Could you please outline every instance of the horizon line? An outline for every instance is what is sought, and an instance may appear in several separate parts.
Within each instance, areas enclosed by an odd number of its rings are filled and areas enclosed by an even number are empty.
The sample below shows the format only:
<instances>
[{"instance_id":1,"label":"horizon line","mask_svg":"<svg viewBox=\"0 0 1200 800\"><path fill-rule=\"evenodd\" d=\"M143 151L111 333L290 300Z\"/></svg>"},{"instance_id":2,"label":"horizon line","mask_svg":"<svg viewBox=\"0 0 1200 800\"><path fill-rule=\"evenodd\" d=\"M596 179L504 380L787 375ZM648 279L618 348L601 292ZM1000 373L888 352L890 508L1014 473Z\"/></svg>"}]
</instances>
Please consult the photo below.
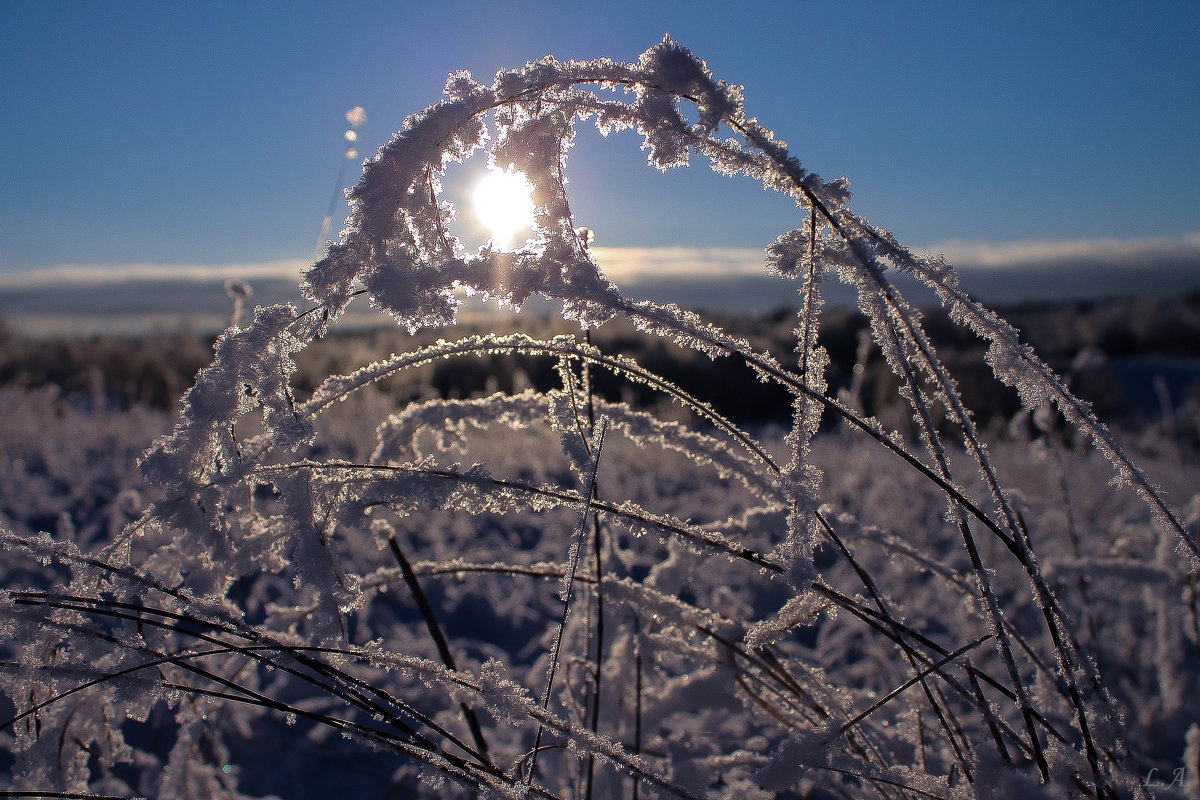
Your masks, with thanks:
<instances>
[{"instance_id":1,"label":"horizon line","mask_svg":"<svg viewBox=\"0 0 1200 800\"><path fill-rule=\"evenodd\" d=\"M996 271L1050 267L1056 263L1078 264L1091 261L1109 266L1135 269L1166 260L1195 262L1200 280L1200 231L1174 236L1123 238L1111 237L998 241L948 240L928 246L910 248L913 252L930 256L941 255L958 271ZM75 263L38 267L0 274L0 289L19 290L68 281L77 284L113 284L135 280L205 281L210 280L292 279L298 283L304 270L312 261L300 258L285 258L262 261L222 263L167 263L159 262ZM766 274L765 248L741 247L698 247L679 245L599 247L590 249L604 273L613 280L734 277Z\"/></svg>"}]
</instances>

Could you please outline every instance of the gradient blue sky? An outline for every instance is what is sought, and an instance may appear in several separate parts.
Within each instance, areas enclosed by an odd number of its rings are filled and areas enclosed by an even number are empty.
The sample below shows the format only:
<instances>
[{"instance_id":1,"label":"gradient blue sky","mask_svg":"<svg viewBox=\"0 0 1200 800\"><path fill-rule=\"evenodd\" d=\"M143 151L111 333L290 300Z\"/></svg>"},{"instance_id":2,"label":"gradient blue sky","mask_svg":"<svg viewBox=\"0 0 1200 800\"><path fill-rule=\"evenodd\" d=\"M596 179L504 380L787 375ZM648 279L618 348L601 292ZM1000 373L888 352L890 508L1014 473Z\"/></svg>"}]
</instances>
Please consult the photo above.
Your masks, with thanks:
<instances>
[{"instance_id":1,"label":"gradient blue sky","mask_svg":"<svg viewBox=\"0 0 1200 800\"><path fill-rule=\"evenodd\" d=\"M411 113L437 100L448 71L468 67L479 79L550 52L561 58L612 57L629 61L668 33L706 60L718 78L746 85L747 108L783 138L806 166L826 177L849 176L859 211L914 246L1115 240L1196 243L1200 206L1200 2L759 2L737 10L731 3L369 2L78 2L7 0L0 41L0 274L64 265L218 264L310 259L339 170L345 110L359 104L368 112L358 149L368 155ZM646 167L636 137L628 133L609 142L585 135L571 161L572 204L607 247L760 248L795 222L789 202L699 168L663 175Z\"/></svg>"}]
</instances>

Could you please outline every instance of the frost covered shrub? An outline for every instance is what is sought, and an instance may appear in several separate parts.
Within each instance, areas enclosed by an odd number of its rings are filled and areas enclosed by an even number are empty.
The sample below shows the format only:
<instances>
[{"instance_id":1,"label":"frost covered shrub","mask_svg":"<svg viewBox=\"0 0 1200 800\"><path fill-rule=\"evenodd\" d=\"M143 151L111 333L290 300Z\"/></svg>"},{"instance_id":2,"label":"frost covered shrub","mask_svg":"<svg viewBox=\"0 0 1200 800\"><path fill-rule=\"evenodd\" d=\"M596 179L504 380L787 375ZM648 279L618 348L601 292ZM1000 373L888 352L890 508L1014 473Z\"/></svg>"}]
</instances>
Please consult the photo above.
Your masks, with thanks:
<instances>
[{"instance_id":1,"label":"frost covered shrub","mask_svg":"<svg viewBox=\"0 0 1200 800\"><path fill-rule=\"evenodd\" d=\"M109 541L91 548L46 534L6 532L7 559L30 559L69 581L4 592L5 688L15 710L5 724L14 793L179 798L344 793L508 797L1103 797L1180 796L1196 787L1147 779L1197 761L1196 505L1181 517L1089 411L1002 320L965 295L947 263L914 253L851 211L845 181L822 181L743 108L741 88L714 80L703 63L668 37L633 63L536 61L481 85L464 72L449 76L445 100L412 117L365 167L342 238L303 277L312 308L258 307L248 325L227 329L187 396L176 426L144 455L140 468L163 496ZM594 261L570 211L563 178L576 124L641 134L651 167L668 170L702 157L719 173L749 175L799 206L798 225L766 247L766 269L799 289L795 358L783 362L681 308L625 298ZM363 298L409 331L453 324L462 291L516 306L537 295L561 302L562 315L587 330L617 318L711 358L737 359L793 397L794 417L786 429L745 430L642 365L573 336L482 335L435 343L328 378L306 398L293 389L294 356L322 336L351 302ZM1098 454L1084 461L1028 439L987 444L912 306L888 276L899 272L933 288L952 320L987 343L986 363L1043 428L1059 413ZM824 281L851 283L914 422L912 438L891 431L825 386L826 354L817 337ZM443 169L480 151L499 167L522 171L534 185L535 235L517 250L466 250L448 229L453 209L440 195ZM558 370L558 388L414 402L388 414L369 393L373 383L435 362L499 354L544 358ZM598 398L590 382L601 371L655 391L687 411L687 421ZM838 420L845 435L817 435L823 420ZM376 429L370 450L352 434Z\"/></svg>"},{"instance_id":2,"label":"frost covered shrub","mask_svg":"<svg viewBox=\"0 0 1200 800\"><path fill-rule=\"evenodd\" d=\"M48 529L85 547L101 546L142 510L145 486L135 464L139 455L157 435L170 428L169 414L142 407L119 413L78 400L50 385L29 390L12 387L0 388L0 405L5 419L0 428L0 522L10 531L25 535ZM8 564L19 565L18 559L7 559Z\"/></svg>"}]
</instances>

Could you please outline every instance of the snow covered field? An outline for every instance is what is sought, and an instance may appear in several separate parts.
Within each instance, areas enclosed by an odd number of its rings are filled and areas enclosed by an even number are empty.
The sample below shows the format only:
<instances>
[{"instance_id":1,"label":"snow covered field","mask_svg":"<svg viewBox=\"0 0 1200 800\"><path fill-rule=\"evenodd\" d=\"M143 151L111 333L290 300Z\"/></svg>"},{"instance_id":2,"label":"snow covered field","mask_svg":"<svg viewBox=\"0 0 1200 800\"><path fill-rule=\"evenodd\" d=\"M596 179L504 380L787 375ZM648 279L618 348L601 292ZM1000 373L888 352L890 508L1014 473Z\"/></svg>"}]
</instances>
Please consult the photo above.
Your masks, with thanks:
<instances>
[{"instance_id":1,"label":"snow covered field","mask_svg":"<svg viewBox=\"0 0 1200 800\"><path fill-rule=\"evenodd\" d=\"M724 786L729 796L755 796L752 781L796 727L843 723L913 678L916 667L990 633L971 581L969 559L938 487L860 432L830 431L813 440L813 462L823 468L828 532L816 549L819 593L779 615L790 594L786 580L750 557L702 543L705 532L719 529L772 564L784 512L762 512L762 482L742 481L657 443L646 446L613 416L596 477L599 503L634 502L646 519L686 521L687 536L612 512L600 515L601 559L596 563L588 527L562 650L560 715L586 730L595 671L597 614L604 613L598 731L695 793ZM314 797L320 791L402 797L417 793L419 768L372 733L400 722L372 719L377 705L397 714L409 706L462 741L471 739L454 692L435 680L439 653L388 544L392 538L409 561L461 672L479 676L493 658L537 699L562 612L560 577L569 564L579 511L569 506L507 515L452 509L342 520L325 542L337 573L326 586L300 581L292 535L267 520L225 556L274 550L272 568L247 570L223 591L242 615L240 635L212 622L141 631L156 652L213 654L152 667L69 697L6 729L0 773L12 769L12 733L63 726L69 739L45 738L48 780L81 769L93 790L121 796L191 796L237 785L246 796ZM1109 487L1110 465L1093 453L1016 426L991 450L1056 596L1076 625L1081 645L1096 660L1132 751L1129 772L1172 782L1200 706L1196 581L1183 560L1161 542L1145 505L1131 492ZM163 411L91 412L34 392L7 390L0 439L0 513L17 540L43 530L87 553L111 553L122 530L158 492L139 479L133 460L171 421ZM969 741L989 738L988 722L971 695L978 688L996 708L996 723L1011 731L1021 725L999 689L1004 669L982 645L931 686L936 702L913 685L857 724L856 738L872 747L850 771L862 773L870 762L953 776L943 791L965 781L935 708ZM557 435L543 420L521 430L431 424L400 438L429 475L455 464L486 463L497 481L578 491ZM1061 689L1044 660L1051 647L1023 572L994 536L979 543L1015 639L1030 650L1019 659L1047 731L1064 729ZM367 464L378 439L361 421L396 411L389 397L370 391L333 408L323 426L323 461ZM1142 465L1196 525L1200 487L1196 462L1162 439L1147 435ZM501 724L507 709L462 696L476 711L492 759L507 764L532 745L533 727ZM135 645L139 625L116 619L111 588L57 621ZM9 549L2 562L4 587L61 592L62 568ZM560 734L546 735L538 773L549 792L567 793L583 763ZM131 547L129 563L188 587L202 569L166 563L165 552L189 549L149 536ZM295 646L316 644L377 654L372 660L322 655L332 674L367 681L363 698L305 664ZM134 616L158 625L151 608L175 608L191 618L198 604L145 589ZM632 780L624 770L596 766L597 796L631 796ZM94 743L88 756L79 744L104 726L121 730L139 754ZM76 632L64 639L104 669L112 645ZM816 771L798 784L824 786L825 796L860 792L837 773ZM247 649L251 630L276 638L260 662L248 649L224 653L207 636ZM17 638L5 652L53 661L44 643ZM63 672L27 674L61 693L83 680ZM240 503L272 509L281 498L262 483ZM193 751L165 776L151 766L185 745ZM423 672L388 664L383 652L426 659ZM904 638L879 627L880 604L908 632ZM168 704L178 694L164 685L202 687L192 703ZM605 580L598 611L594 579L597 563ZM756 629L767 643L751 649L744 640ZM18 789L32 783L18 771L6 785ZM763 429L761 439L778 442L784 430Z\"/></svg>"}]
</instances>

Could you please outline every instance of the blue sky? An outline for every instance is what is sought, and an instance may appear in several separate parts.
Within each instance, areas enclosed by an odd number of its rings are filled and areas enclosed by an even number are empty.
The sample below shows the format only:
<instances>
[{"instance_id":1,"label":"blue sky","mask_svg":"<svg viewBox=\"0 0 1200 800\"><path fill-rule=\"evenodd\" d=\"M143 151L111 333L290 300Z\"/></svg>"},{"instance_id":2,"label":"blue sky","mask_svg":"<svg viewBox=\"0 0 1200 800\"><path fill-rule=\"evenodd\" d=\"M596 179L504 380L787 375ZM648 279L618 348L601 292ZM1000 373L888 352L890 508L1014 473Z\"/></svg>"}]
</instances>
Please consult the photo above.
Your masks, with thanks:
<instances>
[{"instance_id":1,"label":"blue sky","mask_svg":"<svg viewBox=\"0 0 1200 800\"><path fill-rule=\"evenodd\" d=\"M0 42L0 274L70 265L207 265L300 262L310 259L340 166L345 110L358 104L367 110L358 149L368 155L412 112L438 100L447 72L467 67L479 78L540 56L633 58L668 33L706 60L717 77L746 86L747 108L788 143L806 167L826 177L849 176L857 210L912 245L967 255L1076 247L1081 252L1107 252L1111 243L1200 250L1200 5L1192 0L1143 4L1096 2L763 2L738 10L728 2L612 2L597 4L462 2L32 2L8 0ZM796 222L789 203L745 182L731 182L699 167L663 175L647 167L632 133L609 141L584 135L571 162L573 208L610 248L760 248Z\"/></svg>"}]
</instances>

